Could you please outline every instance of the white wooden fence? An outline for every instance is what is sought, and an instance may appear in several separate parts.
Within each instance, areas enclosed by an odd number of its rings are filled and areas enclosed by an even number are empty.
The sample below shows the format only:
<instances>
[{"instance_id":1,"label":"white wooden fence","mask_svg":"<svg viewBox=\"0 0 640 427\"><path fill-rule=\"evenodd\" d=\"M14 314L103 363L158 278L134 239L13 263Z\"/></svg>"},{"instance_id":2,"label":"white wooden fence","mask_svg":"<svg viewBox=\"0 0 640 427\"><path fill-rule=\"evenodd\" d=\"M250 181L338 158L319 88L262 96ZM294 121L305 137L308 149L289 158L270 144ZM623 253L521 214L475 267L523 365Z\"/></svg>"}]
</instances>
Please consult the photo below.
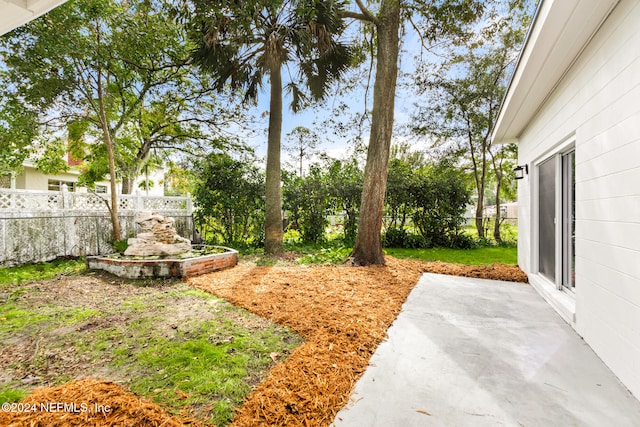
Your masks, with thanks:
<instances>
[{"instance_id":1,"label":"white wooden fence","mask_svg":"<svg viewBox=\"0 0 640 427\"><path fill-rule=\"evenodd\" d=\"M104 254L112 252L112 226L105 199L110 196L90 193L72 193L64 189L60 192L0 189L0 265L9 266L44 261L66 256L80 256ZM136 211L147 210L174 217L178 234L191 239L193 232L192 205L190 197L167 197L137 195L122 195L118 197L118 207L123 237L133 237L137 232L133 219Z\"/></svg>"}]
</instances>

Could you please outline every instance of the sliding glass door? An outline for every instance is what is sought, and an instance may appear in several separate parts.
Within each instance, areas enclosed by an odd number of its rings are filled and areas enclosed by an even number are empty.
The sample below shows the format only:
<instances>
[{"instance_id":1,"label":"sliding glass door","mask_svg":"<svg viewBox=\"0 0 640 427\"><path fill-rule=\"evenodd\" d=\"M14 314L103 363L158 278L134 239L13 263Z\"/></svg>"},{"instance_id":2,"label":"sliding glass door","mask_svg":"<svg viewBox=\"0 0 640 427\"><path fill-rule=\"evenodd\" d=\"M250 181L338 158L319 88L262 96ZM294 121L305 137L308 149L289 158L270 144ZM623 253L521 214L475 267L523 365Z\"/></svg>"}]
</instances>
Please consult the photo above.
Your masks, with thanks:
<instances>
[{"instance_id":1,"label":"sliding glass door","mask_svg":"<svg viewBox=\"0 0 640 427\"><path fill-rule=\"evenodd\" d=\"M562 254L563 258L562 271L562 285L572 291L575 287L575 195L575 152L573 151L562 156L562 234Z\"/></svg>"},{"instance_id":2,"label":"sliding glass door","mask_svg":"<svg viewBox=\"0 0 640 427\"><path fill-rule=\"evenodd\" d=\"M538 214L539 222L539 272L554 282L555 282L556 256L556 166L555 156L538 165L539 189L539 210Z\"/></svg>"},{"instance_id":3,"label":"sliding glass door","mask_svg":"<svg viewBox=\"0 0 640 427\"><path fill-rule=\"evenodd\" d=\"M575 289L575 276L574 272L575 262L575 151L570 151L553 156L537 165L538 179L538 271L554 283L559 288L570 290Z\"/></svg>"}]
</instances>

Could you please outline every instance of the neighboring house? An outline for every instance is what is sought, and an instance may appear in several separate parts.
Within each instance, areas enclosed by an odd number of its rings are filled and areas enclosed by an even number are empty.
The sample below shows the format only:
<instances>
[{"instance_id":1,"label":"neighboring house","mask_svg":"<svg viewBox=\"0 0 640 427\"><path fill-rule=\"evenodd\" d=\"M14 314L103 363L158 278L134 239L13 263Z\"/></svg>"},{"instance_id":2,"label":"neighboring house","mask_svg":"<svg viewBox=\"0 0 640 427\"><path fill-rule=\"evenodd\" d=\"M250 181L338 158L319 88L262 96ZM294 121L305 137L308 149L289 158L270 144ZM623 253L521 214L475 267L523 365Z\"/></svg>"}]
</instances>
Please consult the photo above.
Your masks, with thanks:
<instances>
[{"instance_id":1,"label":"neighboring house","mask_svg":"<svg viewBox=\"0 0 640 427\"><path fill-rule=\"evenodd\" d=\"M68 191L76 191L78 189L76 184L80 175L80 171L73 166L77 166L70 159L66 162L70 166L68 171L55 174L45 174L37 169L36 165L31 161L27 160L23 164L22 172L20 174L13 176L12 185L8 188L16 189L20 189L44 191L48 190L53 191L60 191L63 184L67 185Z\"/></svg>"},{"instance_id":2,"label":"neighboring house","mask_svg":"<svg viewBox=\"0 0 640 427\"><path fill-rule=\"evenodd\" d=\"M530 283L584 339L636 397L640 397L640 2L633 0L542 0L510 84L493 135L495 143L517 142L519 149L519 164L527 167L528 174L518 183L519 221L518 259L520 267L529 275Z\"/></svg>"},{"instance_id":3,"label":"neighboring house","mask_svg":"<svg viewBox=\"0 0 640 427\"><path fill-rule=\"evenodd\" d=\"M62 172L55 174L46 174L38 170L35 164L30 161L23 162L23 171L18 175L12 176L8 175L0 178L0 188L31 190L42 191L60 191L65 184L68 191L75 192L87 192L86 188L77 184L81 172L78 167L83 162L74 160L68 155L67 162L69 168L66 172ZM146 178L144 175L138 178L135 183L133 189L133 193L138 192L152 196L164 196L164 170L160 169L155 171L148 171L149 189L145 187ZM95 190L98 193L110 193L110 189L109 180L96 183ZM120 189L120 184L118 184L118 192Z\"/></svg>"},{"instance_id":4,"label":"neighboring house","mask_svg":"<svg viewBox=\"0 0 640 427\"><path fill-rule=\"evenodd\" d=\"M86 191L86 188L76 186L80 172L72 167L78 164L69 160L70 169L66 172L53 175L44 174L38 170L32 162L28 161L23 164L23 172L18 176L0 173L0 188L35 190L46 191L46 190L59 191L64 183L69 191ZM67 0L0 0L0 36L34 19L65 2ZM164 195L163 181L164 171L149 173L149 180L154 184L148 188L148 195ZM144 194L147 190L142 183L146 178L140 177L134 185L134 192L139 191ZM96 184L96 192L109 192L108 181Z\"/></svg>"}]
</instances>

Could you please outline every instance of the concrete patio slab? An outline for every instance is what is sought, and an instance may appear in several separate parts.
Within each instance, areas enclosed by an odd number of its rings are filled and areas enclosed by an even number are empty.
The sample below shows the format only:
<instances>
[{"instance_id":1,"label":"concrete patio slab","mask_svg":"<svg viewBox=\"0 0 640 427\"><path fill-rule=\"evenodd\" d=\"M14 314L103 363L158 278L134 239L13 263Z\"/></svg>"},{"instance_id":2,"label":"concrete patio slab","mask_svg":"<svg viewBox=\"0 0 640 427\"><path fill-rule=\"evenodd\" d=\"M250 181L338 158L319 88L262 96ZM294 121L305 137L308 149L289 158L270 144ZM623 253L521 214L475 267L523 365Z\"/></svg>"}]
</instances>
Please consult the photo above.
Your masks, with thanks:
<instances>
[{"instance_id":1,"label":"concrete patio slab","mask_svg":"<svg viewBox=\"0 0 640 427\"><path fill-rule=\"evenodd\" d=\"M425 274L408 297L399 316L388 331L388 339L382 343L372 357L369 367L356 385L349 404L337 414L333 426L403 427L418 426L640 426L640 402L634 398L590 348L529 285L431 274Z\"/></svg>"}]
</instances>

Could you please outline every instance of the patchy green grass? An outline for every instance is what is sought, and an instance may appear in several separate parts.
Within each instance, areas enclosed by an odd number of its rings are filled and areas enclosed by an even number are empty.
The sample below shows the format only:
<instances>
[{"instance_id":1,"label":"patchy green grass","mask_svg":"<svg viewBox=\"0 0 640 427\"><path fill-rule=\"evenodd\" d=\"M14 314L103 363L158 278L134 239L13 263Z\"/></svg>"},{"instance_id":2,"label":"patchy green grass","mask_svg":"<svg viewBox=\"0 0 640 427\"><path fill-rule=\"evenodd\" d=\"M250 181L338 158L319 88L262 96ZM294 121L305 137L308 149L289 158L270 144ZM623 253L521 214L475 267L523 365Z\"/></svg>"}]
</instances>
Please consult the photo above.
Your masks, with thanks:
<instances>
[{"instance_id":1,"label":"patchy green grass","mask_svg":"<svg viewBox=\"0 0 640 427\"><path fill-rule=\"evenodd\" d=\"M131 385L133 392L145 395L152 395L157 402L176 410L188 405L197 410L209 412L213 423L217 425L226 424L232 419L234 408L240 406L245 397L251 390L251 381L246 381L253 373L264 371L274 362L269 355L283 349L279 344L281 337L280 331L272 326L260 331L249 332L228 321L221 324L215 321L202 324L200 331L193 333L188 337L183 334L170 340L163 338L156 338L146 343L147 347L135 355L132 362L148 372L146 376L136 378ZM122 362L127 359L127 367L131 364L128 354L120 354L117 359Z\"/></svg>"},{"instance_id":2,"label":"patchy green grass","mask_svg":"<svg viewBox=\"0 0 640 427\"><path fill-rule=\"evenodd\" d=\"M404 258L421 260L426 261L438 261L470 265L482 265L498 263L513 265L517 265L517 246L493 246L481 247L473 249L458 249L440 248L418 249L411 249L389 248L385 249L386 254L399 258Z\"/></svg>"},{"instance_id":3,"label":"patchy green grass","mask_svg":"<svg viewBox=\"0 0 640 427\"><path fill-rule=\"evenodd\" d=\"M300 265L305 265L318 264L322 265L333 264L342 264L347 258L351 251L351 247L345 244L342 238L336 235L328 236L326 241L318 243L308 243L302 242L300 234L295 230L288 230L285 234L284 238L285 250L295 253L297 256L296 263Z\"/></svg>"},{"instance_id":4,"label":"patchy green grass","mask_svg":"<svg viewBox=\"0 0 640 427\"><path fill-rule=\"evenodd\" d=\"M428 261L438 261L470 265L487 265L497 263L512 265L517 265L517 245L513 243L507 243L500 245L493 245L489 244L470 249L432 248L424 249L384 248L384 253L395 257ZM302 243L298 240L290 238L285 240L285 250L288 254L283 258L271 257L255 252L244 256L245 260L256 263L256 265L269 266L295 263L299 265L326 264L341 264L345 262L351 251L351 247L345 246L339 238L327 242L315 244L307 243Z\"/></svg>"},{"instance_id":5,"label":"patchy green grass","mask_svg":"<svg viewBox=\"0 0 640 427\"><path fill-rule=\"evenodd\" d=\"M84 259L70 260L59 259L50 262L46 262L15 267L0 267L0 287L11 284L18 284L30 282L37 280L44 280L58 276L65 275L73 275L82 272L85 268L85 264Z\"/></svg>"},{"instance_id":6,"label":"patchy green grass","mask_svg":"<svg viewBox=\"0 0 640 427\"><path fill-rule=\"evenodd\" d=\"M350 254L351 248L343 246L330 246L328 247L307 247L304 252L300 252L303 254L296 262L301 265L320 264L324 265L329 264L342 264Z\"/></svg>"},{"instance_id":7,"label":"patchy green grass","mask_svg":"<svg viewBox=\"0 0 640 427\"><path fill-rule=\"evenodd\" d=\"M512 224L508 222L503 222L500 227L502 241L507 244L516 245L518 237L518 230L517 225ZM470 225L463 227L462 231L475 239L479 239L477 230L475 225ZM493 237L493 224L489 224L485 230L485 240L492 244L496 243Z\"/></svg>"},{"instance_id":8,"label":"patchy green grass","mask_svg":"<svg viewBox=\"0 0 640 427\"><path fill-rule=\"evenodd\" d=\"M0 386L0 404L7 403L18 402L24 398L28 393L27 391L20 389L13 389L6 386Z\"/></svg>"},{"instance_id":9,"label":"patchy green grass","mask_svg":"<svg viewBox=\"0 0 640 427\"><path fill-rule=\"evenodd\" d=\"M99 314L98 310L87 309L79 307L67 308L69 307L60 307L52 304L34 309L25 309L14 303L0 301L0 339L19 333L29 328L41 330L50 330L65 325L70 325L83 322L88 319Z\"/></svg>"},{"instance_id":10,"label":"patchy green grass","mask_svg":"<svg viewBox=\"0 0 640 427\"><path fill-rule=\"evenodd\" d=\"M290 265L294 264L303 265L318 265L341 264L345 262L351 251L351 247L344 244L341 238L334 238L324 242L318 243L309 243L301 242L299 235L296 230L289 230L285 233L284 242L285 255L281 257L267 256L262 249L241 249L241 260L248 262L252 262L259 266Z\"/></svg>"},{"instance_id":11,"label":"patchy green grass","mask_svg":"<svg viewBox=\"0 0 640 427\"><path fill-rule=\"evenodd\" d=\"M84 338L78 347L83 351L91 354L92 360L98 361L108 349L111 359L110 364L130 377L129 386L135 393L150 397L176 414L186 407L200 419L206 419L216 425L226 425L233 417L235 408L241 405L253 386L260 382L274 361L272 357L286 356L301 343L301 338L286 328L279 327L199 290L181 289L158 294L146 295L127 299L120 305L119 314L132 319L124 332L121 326L110 327ZM191 306L193 317L186 313L171 312L168 308L181 299L196 300ZM202 313L203 306L208 308Z\"/></svg>"},{"instance_id":12,"label":"patchy green grass","mask_svg":"<svg viewBox=\"0 0 640 427\"><path fill-rule=\"evenodd\" d=\"M81 377L96 375L124 384L134 392L153 400L175 414L185 413L201 421L221 426L227 425L252 388L263 380L272 365L285 359L302 341L297 334L206 293L178 281L139 281L123 280L100 273L89 273L84 275L34 283L10 284L0 290L0 367L6 382L0 382L0 401L18 401L35 387L60 384Z\"/></svg>"}]
</instances>

